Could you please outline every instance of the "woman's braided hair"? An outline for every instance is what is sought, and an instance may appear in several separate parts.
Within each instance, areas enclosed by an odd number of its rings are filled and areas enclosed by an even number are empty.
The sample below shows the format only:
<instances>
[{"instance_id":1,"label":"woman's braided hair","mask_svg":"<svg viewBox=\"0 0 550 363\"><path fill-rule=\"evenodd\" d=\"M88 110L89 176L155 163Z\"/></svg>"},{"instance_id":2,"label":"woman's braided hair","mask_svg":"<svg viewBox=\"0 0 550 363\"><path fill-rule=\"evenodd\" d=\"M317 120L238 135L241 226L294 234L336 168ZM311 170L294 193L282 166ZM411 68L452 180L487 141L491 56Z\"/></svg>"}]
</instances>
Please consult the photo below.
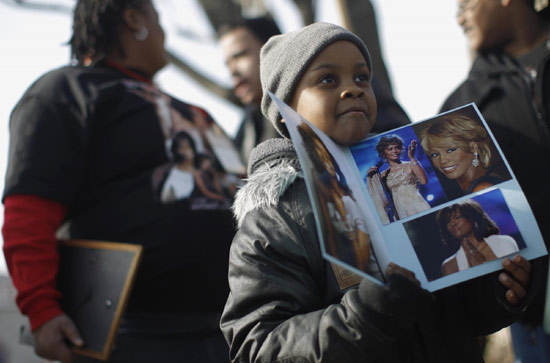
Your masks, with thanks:
<instances>
[{"instance_id":1,"label":"woman's braided hair","mask_svg":"<svg viewBox=\"0 0 550 363\"><path fill-rule=\"evenodd\" d=\"M96 63L105 58L115 50L124 55L123 49L118 35L120 26L124 23L123 16L123 12L129 8L138 9L151 0L79 0L76 5L74 12L73 23L73 33L69 43L71 47L71 56L81 65L89 63Z\"/></svg>"}]
</instances>

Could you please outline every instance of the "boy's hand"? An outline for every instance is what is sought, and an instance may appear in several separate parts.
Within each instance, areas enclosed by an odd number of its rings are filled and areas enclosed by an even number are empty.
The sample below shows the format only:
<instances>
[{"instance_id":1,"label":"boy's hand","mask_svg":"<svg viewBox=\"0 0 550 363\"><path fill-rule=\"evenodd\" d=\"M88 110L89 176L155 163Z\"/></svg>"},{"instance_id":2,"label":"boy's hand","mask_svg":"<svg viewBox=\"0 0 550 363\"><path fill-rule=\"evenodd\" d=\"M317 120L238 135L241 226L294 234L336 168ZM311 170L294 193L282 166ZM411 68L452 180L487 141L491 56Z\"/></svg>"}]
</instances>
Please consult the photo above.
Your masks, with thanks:
<instances>
[{"instance_id":1,"label":"boy's hand","mask_svg":"<svg viewBox=\"0 0 550 363\"><path fill-rule=\"evenodd\" d=\"M420 281L416 278L415 273L398 265L393 263L389 263L385 270L386 274L388 277L393 274L399 274L407 278L413 282L417 285L420 286Z\"/></svg>"},{"instance_id":2,"label":"boy's hand","mask_svg":"<svg viewBox=\"0 0 550 363\"><path fill-rule=\"evenodd\" d=\"M502 261L502 265L505 271L499 274L499 282L508 289L506 292L506 298L511 305L515 306L519 305L526 296L531 274L531 263L520 255L516 255L513 259L507 258Z\"/></svg>"}]
</instances>

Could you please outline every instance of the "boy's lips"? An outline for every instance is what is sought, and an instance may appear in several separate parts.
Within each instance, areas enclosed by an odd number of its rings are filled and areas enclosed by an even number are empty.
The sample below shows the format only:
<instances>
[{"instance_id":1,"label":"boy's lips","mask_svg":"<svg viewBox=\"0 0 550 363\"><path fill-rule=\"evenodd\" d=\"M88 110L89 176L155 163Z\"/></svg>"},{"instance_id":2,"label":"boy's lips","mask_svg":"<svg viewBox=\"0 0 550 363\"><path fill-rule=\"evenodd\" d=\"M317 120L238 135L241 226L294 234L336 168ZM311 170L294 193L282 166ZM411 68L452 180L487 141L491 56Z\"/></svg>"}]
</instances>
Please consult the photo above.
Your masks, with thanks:
<instances>
[{"instance_id":1,"label":"boy's lips","mask_svg":"<svg viewBox=\"0 0 550 363\"><path fill-rule=\"evenodd\" d=\"M346 114L353 113L362 113L366 116L368 117L369 116L368 111L366 107L357 106L353 106L345 109L337 114L338 117L342 116Z\"/></svg>"}]
</instances>

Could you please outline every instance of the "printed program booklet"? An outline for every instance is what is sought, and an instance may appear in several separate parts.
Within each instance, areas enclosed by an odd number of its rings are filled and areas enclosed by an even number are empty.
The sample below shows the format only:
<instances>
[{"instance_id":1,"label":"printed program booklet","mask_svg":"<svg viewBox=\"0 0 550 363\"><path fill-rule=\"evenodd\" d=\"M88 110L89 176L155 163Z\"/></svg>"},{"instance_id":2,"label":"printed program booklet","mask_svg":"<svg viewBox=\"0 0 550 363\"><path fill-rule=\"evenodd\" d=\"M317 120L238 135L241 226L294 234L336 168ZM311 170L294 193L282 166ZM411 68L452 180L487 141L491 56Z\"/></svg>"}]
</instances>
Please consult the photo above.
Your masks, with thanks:
<instances>
[{"instance_id":1,"label":"printed program booklet","mask_svg":"<svg viewBox=\"0 0 550 363\"><path fill-rule=\"evenodd\" d=\"M370 137L350 147L339 145L270 92L284 120L299 158L314 212L323 255L326 259L375 282L384 283L383 271L391 261L412 271L425 289L433 291L501 269L501 259L519 254L530 260L547 254L540 231L524 194L499 147L476 106L472 103L425 120ZM370 250L365 251L365 234L370 241ZM429 145L430 155L423 148L423 144Z\"/></svg>"}]
</instances>

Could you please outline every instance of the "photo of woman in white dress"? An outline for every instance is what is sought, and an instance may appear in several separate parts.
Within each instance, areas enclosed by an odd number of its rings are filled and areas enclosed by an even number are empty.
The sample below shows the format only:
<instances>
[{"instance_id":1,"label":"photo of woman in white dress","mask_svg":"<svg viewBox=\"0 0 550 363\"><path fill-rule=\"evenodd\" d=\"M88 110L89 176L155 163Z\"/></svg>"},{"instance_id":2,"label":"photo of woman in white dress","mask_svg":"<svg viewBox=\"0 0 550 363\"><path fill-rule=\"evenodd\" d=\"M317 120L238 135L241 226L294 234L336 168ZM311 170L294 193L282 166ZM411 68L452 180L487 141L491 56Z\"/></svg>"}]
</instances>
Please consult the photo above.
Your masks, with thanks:
<instances>
[{"instance_id":1,"label":"photo of woman in white dress","mask_svg":"<svg viewBox=\"0 0 550 363\"><path fill-rule=\"evenodd\" d=\"M375 147L381 160L377 165L370 168L367 173L367 183L369 192L375 203L378 211L384 223L390 222L405 218L429 209L430 205L419 192L418 185L428 183L428 178L424 169L415 156L417 145L416 140L412 140L407 148L408 161L402 160L405 148L402 138L395 134L382 136ZM380 169L386 162L389 167L380 173Z\"/></svg>"},{"instance_id":2,"label":"photo of woman in white dress","mask_svg":"<svg viewBox=\"0 0 550 363\"><path fill-rule=\"evenodd\" d=\"M497 225L476 201L470 199L442 209L437 213L436 218L444 242L448 244L458 243L460 247L453 255L444 260L441 267L443 275L447 275L506 256L519 251L518 245L512 236L502 235Z\"/></svg>"}]
</instances>

